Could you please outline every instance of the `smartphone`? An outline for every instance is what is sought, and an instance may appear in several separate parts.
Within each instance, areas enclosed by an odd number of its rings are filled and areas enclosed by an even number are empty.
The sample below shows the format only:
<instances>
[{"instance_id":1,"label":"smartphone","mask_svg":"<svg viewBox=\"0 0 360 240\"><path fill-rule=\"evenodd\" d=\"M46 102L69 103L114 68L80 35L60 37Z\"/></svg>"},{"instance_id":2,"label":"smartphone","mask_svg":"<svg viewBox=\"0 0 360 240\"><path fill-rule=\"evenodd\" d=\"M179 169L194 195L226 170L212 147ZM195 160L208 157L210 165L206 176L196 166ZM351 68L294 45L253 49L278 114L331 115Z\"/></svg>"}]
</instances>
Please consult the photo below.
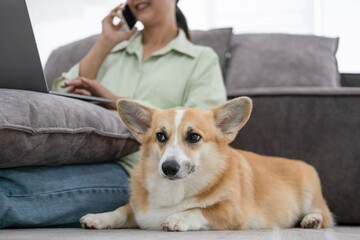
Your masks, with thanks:
<instances>
[{"instance_id":1,"label":"smartphone","mask_svg":"<svg viewBox=\"0 0 360 240\"><path fill-rule=\"evenodd\" d=\"M133 14L132 13L127 3L125 6L125 10L123 11L121 11L121 20L123 21L126 31L131 31L134 27L137 21L137 20Z\"/></svg>"}]
</instances>

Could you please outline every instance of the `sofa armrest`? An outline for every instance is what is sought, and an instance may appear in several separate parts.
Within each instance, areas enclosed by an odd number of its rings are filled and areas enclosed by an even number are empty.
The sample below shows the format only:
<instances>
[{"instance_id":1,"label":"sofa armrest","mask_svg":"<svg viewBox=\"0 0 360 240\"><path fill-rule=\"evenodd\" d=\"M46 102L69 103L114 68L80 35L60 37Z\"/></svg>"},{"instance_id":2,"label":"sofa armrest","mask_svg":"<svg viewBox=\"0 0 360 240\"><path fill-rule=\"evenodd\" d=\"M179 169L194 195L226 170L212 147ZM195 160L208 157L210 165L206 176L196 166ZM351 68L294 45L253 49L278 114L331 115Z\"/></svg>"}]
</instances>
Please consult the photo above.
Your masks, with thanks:
<instances>
[{"instance_id":1,"label":"sofa armrest","mask_svg":"<svg viewBox=\"0 0 360 240\"><path fill-rule=\"evenodd\" d=\"M345 87L360 87L360 72L359 74L345 73L341 73L341 85Z\"/></svg>"},{"instance_id":2,"label":"sofa armrest","mask_svg":"<svg viewBox=\"0 0 360 240\"><path fill-rule=\"evenodd\" d=\"M261 154L304 160L314 166L319 173L323 188L323 194L336 218L337 222L344 224L360 224L360 218L360 183L358 179L360 175L360 150L359 146L360 134L360 88L340 88L331 90L319 89L310 93L306 93L300 89L293 89L293 92L279 89L272 95L270 91L260 90L249 90L248 95L244 89L239 95L246 95L251 97L253 101L253 112L248 122L239 133L232 145L233 147L255 152ZM231 94L230 98L237 97Z\"/></svg>"}]
</instances>

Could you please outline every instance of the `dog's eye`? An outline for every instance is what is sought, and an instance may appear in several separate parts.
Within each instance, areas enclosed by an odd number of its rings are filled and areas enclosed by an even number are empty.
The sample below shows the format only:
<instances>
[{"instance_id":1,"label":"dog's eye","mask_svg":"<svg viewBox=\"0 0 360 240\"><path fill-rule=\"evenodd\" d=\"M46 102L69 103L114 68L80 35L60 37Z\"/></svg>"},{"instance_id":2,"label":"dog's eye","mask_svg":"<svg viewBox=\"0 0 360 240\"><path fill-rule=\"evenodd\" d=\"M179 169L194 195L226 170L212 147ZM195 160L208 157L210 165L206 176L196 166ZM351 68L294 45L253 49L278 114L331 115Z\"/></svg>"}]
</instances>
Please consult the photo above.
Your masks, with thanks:
<instances>
[{"instance_id":1,"label":"dog's eye","mask_svg":"<svg viewBox=\"0 0 360 240\"><path fill-rule=\"evenodd\" d=\"M197 133L193 133L189 135L186 139L189 143L195 143L201 140L202 137L198 134Z\"/></svg>"},{"instance_id":2,"label":"dog's eye","mask_svg":"<svg viewBox=\"0 0 360 240\"><path fill-rule=\"evenodd\" d=\"M168 140L166 136L164 136L166 135L160 132L158 132L157 134L156 132L156 137L159 142L163 143L167 141Z\"/></svg>"}]
</instances>

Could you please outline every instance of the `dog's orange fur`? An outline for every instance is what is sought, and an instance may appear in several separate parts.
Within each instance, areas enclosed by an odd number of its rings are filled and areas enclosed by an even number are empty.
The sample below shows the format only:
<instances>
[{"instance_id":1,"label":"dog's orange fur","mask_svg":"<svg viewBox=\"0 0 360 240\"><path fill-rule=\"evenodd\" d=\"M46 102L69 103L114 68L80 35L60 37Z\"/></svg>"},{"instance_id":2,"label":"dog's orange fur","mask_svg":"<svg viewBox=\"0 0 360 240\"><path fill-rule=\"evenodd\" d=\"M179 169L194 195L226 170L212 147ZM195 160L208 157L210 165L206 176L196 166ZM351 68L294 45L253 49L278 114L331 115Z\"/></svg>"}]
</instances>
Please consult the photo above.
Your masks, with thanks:
<instances>
[{"instance_id":1,"label":"dog's orange fur","mask_svg":"<svg viewBox=\"0 0 360 240\"><path fill-rule=\"evenodd\" d=\"M209 209L202 209L204 215L209 221L212 229L239 229L243 227L245 219L249 218L262 219L266 222L265 226L270 228L275 227L288 227L294 225L296 220L301 220L290 216L295 216L305 197L303 193L304 188L310 190L314 196L312 207L320 209L323 214L323 221L321 227L330 227L332 222L330 213L322 196L320 182L315 169L304 162L280 158L263 156L249 152L231 149L231 154L224 162L227 166L219 177L216 184L211 185L205 190L205 194L198 196L201 199L208 197L212 194L219 194L219 189L229 190L233 190L226 201L220 202L215 206ZM283 212L294 212L286 217Z\"/></svg>"},{"instance_id":2,"label":"dog's orange fur","mask_svg":"<svg viewBox=\"0 0 360 240\"><path fill-rule=\"evenodd\" d=\"M155 203L150 201L148 184L151 177L157 175L159 159L153 155L162 154L175 137L187 156L192 159L200 154L198 170L185 178L176 181L182 181L185 187L191 188L190 184L205 184L189 196L185 194L179 204L185 201L191 202L191 208L185 210L190 212L194 209L200 209L202 215L206 221L204 228L221 230L259 228L290 227L309 214L319 214L322 219L318 219L321 227L330 227L333 223L331 214L322 195L320 181L316 170L305 162L277 157L270 157L231 148L228 144L234 139L239 129L246 123L251 111L251 102L241 109L243 116L235 127L228 127L228 118L221 116L230 105L225 105L206 111L191 109L185 109L180 122L176 129L174 121L177 109L161 111L143 106L131 101L124 101L132 108L121 106L122 100L119 104L119 112L126 125L130 128L142 145L141 149L142 155L140 163L134 168L131 178L131 191L130 204L117 210L128 216L126 227L137 227L136 216L138 212L146 213L151 210ZM194 144L188 144L184 139L184 135L190 127L202 136L201 142ZM167 144L159 144L156 140L155 135L161 128L165 128L170 137ZM131 119L123 111L143 111L137 115L142 116L143 129ZM232 100L231 104L244 104L240 101L251 101L246 99ZM309 221L305 221L301 226L306 227ZM167 179L158 181L169 181L169 184L176 184ZM170 208L176 206L166 206Z\"/></svg>"}]
</instances>

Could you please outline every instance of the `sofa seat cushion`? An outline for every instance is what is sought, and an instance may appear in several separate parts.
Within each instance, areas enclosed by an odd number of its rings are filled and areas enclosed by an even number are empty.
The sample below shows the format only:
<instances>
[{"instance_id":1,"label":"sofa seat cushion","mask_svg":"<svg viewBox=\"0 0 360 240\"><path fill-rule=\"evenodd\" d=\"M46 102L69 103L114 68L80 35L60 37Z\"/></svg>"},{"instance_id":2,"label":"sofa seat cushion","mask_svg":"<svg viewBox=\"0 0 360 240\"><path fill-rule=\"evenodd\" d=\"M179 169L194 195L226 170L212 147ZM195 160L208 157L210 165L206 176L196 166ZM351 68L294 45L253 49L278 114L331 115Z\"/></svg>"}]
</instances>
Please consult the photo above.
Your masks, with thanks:
<instances>
[{"instance_id":1,"label":"sofa seat cushion","mask_svg":"<svg viewBox=\"0 0 360 240\"><path fill-rule=\"evenodd\" d=\"M48 166L83 163L104 162L114 160L134 152L138 149L139 144L123 123L116 113L91 103L79 100L35 92L18 90L0 89L0 168L43 165Z\"/></svg>"},{"instance_id":2,"label":"sofa seat cushion","mask_svg":"<svg viewBox=\"0 0 360 240\"><path fill-rule=\"evenodd\" d=\"M336 87L340 85L340 76L338 72L337 61L335 55L337 51L339 39L306 35L274 34L240 34L233 36L232 43L232 58L229 65L226 82L228 90L246 88L269 87L288 87L297 86L314 87L318 86L325 87Z\"/></svg>"}]
</instances>

